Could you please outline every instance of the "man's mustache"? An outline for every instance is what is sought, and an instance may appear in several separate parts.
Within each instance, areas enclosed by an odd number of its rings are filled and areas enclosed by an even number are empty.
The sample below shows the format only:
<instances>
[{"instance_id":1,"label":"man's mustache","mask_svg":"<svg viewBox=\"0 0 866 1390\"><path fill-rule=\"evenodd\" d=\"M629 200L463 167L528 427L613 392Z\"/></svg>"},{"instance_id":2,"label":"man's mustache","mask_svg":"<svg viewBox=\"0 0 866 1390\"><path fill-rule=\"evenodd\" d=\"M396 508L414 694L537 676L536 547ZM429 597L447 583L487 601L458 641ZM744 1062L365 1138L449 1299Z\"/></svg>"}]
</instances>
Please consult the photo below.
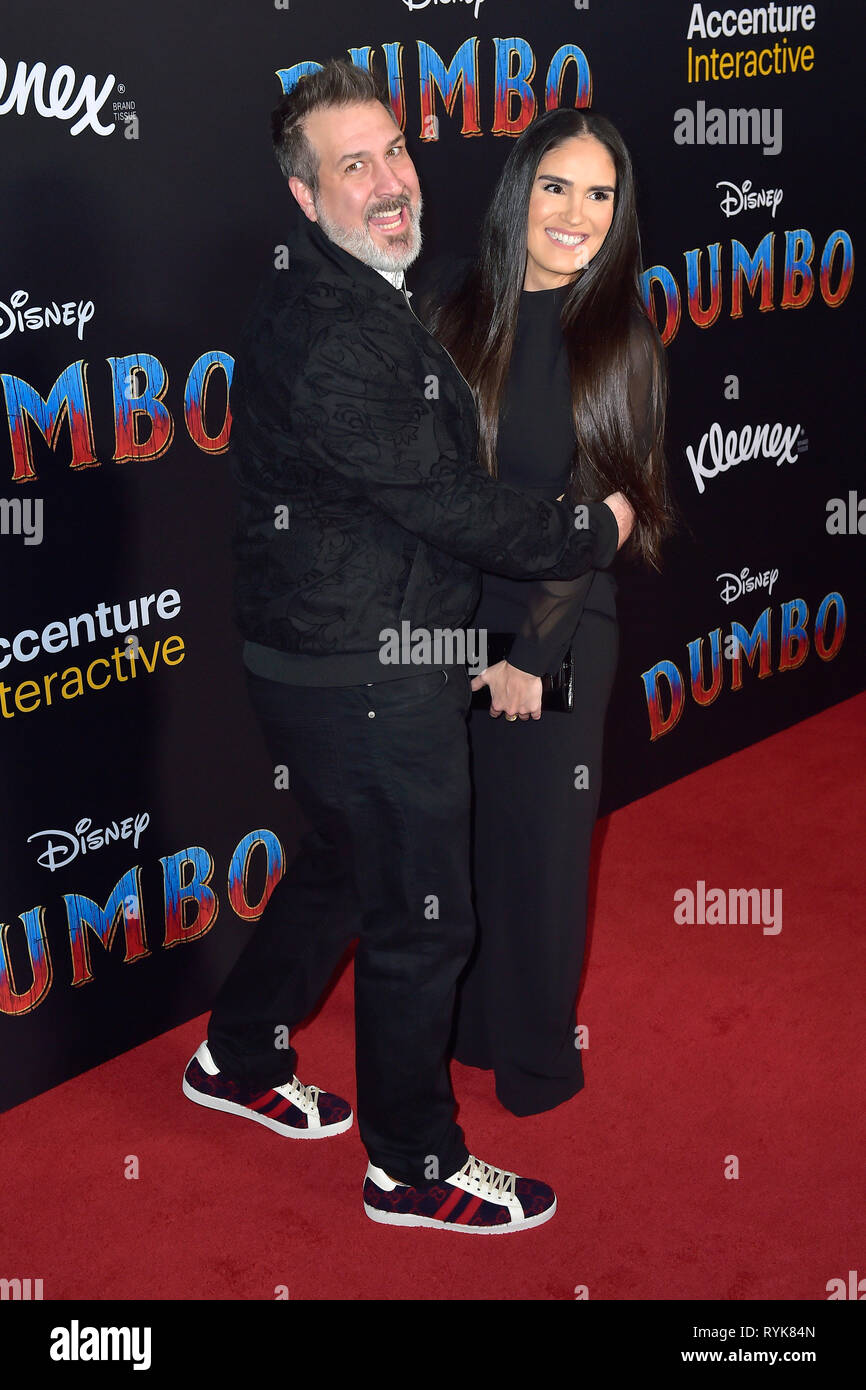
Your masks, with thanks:
<instances>
[{"instance_id":1,"label":"man's mustache","mask_svg":"<svg viewBox=\"0 0 866 1390\"><path fill-rule=\"evenodd\" d=\"M411 214L412 209L411 198L403 196L396 200L393 200L368 210L366 217L367 222L374 217L386 215L387 213L399 211L405 205Z\"/></svg>"}]
</instances>

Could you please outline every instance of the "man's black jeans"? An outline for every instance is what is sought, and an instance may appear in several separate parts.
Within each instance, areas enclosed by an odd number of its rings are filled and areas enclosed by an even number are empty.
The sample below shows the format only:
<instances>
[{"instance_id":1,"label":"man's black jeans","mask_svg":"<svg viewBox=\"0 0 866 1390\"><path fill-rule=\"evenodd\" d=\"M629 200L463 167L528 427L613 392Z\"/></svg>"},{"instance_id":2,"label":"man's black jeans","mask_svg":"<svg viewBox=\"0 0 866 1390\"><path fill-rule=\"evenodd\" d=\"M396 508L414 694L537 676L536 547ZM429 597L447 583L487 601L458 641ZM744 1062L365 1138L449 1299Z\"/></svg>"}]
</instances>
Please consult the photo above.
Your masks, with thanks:
<instances>
[{"instance_id":1,"label":"man's black jeans","mask_svg":"<svg viewBox=\"0 0 866 1390\"><path fill-rule=\"evenodd\" d=\"M297 1026L313 1010L347 945L356 937L355 982L357 1112L360 1134L371 1161L397 1180L413 1184L446 1178L462 1166L469 1153L457 1123L447 1060L457 980L473 948L475 933L470 874L470 791L466 718L471 693L465 668L455 666L359 687L307 687L280 683L246 672L249 693L274 764L287 766L290 787L313 828L272 895L262 917L215 1001L207 1037L216 1065L230 1077L267 1088L290 1081L298 1063L294 1049L276 1046L280 1028Z\"/></svg>"}]
</instances>

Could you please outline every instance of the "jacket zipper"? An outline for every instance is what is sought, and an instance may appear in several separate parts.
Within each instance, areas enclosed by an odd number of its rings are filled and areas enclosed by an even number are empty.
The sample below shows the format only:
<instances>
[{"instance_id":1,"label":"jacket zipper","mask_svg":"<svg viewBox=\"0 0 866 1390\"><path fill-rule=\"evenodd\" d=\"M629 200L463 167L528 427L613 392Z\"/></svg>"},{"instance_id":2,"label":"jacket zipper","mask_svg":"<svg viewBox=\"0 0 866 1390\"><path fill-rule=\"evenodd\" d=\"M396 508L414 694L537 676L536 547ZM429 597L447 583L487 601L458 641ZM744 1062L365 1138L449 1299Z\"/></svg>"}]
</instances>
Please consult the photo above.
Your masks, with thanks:
<instances>
[{"instance_id":1,"label":"jacket zipper","mask_svg":"<svg viewBox=\"0 0 866 1390\"><path fill-rule=\"evenodd\" d=\"M478 413L477 404L471 386L463 375L450 353L437 338L430 331L415 313L408 298L406 298L407 306L418 324L446 355L469 393L472 403L474 416L477 429L478 423Z\"/></svg>"}]
</instances>

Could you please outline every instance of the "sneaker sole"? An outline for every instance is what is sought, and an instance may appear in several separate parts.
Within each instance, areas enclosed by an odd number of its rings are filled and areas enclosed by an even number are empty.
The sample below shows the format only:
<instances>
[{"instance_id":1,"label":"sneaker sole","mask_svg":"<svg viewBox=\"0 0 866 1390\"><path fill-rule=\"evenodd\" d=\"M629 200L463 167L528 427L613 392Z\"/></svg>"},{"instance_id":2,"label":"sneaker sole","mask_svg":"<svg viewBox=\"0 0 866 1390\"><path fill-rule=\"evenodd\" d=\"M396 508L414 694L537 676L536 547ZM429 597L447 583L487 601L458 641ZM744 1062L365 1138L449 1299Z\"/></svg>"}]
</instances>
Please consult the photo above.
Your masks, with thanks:
<instances>
[{"instance_id":1,"label":"sneaker sole","mask_svg":"<svg viewBox=\"0 0 866 1390\"><path fill-rule=\"evenodd\" d=\"M536 1227L550 1220L556 1212L557 1204L555 1199L550 1208L543 1212L520 1221L497 1226L470 1226L429 1217L408 1214L383 1212L364 1203L364 1210L367 1216L376 1223L408 1227L428 1227L468 1234L489 1235L514 1233Z\"/></svg>"},{"instance_id":2,"label":"sneaker sole","mask_svg":"<svg viewBox=\"0 0 866 1390\"><path fill-rule=\"evenodd\" d=\"M283 1125L267 1116L259 1114L237 1103L206 1095L195 1090L183 1077L182 1088L184 1095L193 1102L204 1107L240 1116L261 1124L283 1137L299 1139L315 1139L334 1136L349 1130L353 1121L353 1112L344 1120L315 1129L295 1130Z\"/></svg>"}]
</instances>

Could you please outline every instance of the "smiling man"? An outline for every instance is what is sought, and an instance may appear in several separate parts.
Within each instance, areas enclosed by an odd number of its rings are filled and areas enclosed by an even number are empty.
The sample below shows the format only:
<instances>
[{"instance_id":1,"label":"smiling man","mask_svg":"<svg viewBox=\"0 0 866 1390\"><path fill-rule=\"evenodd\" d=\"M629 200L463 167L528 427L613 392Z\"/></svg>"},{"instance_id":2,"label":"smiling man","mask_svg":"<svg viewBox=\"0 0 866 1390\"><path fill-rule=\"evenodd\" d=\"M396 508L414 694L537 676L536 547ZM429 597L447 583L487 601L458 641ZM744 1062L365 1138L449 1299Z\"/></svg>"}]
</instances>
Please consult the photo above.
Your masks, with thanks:
<instances>
[{"instance_id":1,"label":"smiling man","mask_svg":"<svg viewBox=\"0 0 866 1390\"><path fill-rule=\"evenodd\" d=\"M353 1123L348 1101L297 1078L289 1033L313 1011L349 943L358 937L354 966L358 1127L369 1158L363 1193L365 1211L373 1221L481 1233L519 1231L550 1219L557 1201L549 1185L487 1164L470 1155L455 1117L447 1059L457 979L473 947L475 932L469 869L470 805L466 720L471 689L465 668L386 665L381 634L404 623L432 634L465 626L477 602L480 567L516 577L570 578L609 564L631 528L632 511L620 494L582 509L580 530L569 507L524 496L497 483L476 462L476 412L471 391L449 356L411 313L403 276L420 251L421 193L404 137L369 73L336 60L298 83L272 116L276 157L298 207L286 267L274 270L262 285L241 339L231 390L233 470L240 497L236 536L236 605L248 690L275 767L283 770L311 828L216 1001L207 1035L184 1074L183 1092L198 1104L253 1120L283 1136L308 1139L338 1135Z\"/></svg>"},{"instance_id":2,"label":"smiling man","mask_svg":"<svg viewBox=\"0 0 866 1390\"><path fill-rule=\"evenodd\" d=\"M422 202L418 178L403 135L388 112L378 102L354 107L351 121L334 123L333 108L313 109L305 123L306 138L319 152L318 176L313 187L295 174L288 177L289 188L308 218L317 222L328 239L377 271L401 273L413 263L421 248L420 217ZM358 148L346 150L345 145L358 142Z\"/></svg>"}]
</instances>

